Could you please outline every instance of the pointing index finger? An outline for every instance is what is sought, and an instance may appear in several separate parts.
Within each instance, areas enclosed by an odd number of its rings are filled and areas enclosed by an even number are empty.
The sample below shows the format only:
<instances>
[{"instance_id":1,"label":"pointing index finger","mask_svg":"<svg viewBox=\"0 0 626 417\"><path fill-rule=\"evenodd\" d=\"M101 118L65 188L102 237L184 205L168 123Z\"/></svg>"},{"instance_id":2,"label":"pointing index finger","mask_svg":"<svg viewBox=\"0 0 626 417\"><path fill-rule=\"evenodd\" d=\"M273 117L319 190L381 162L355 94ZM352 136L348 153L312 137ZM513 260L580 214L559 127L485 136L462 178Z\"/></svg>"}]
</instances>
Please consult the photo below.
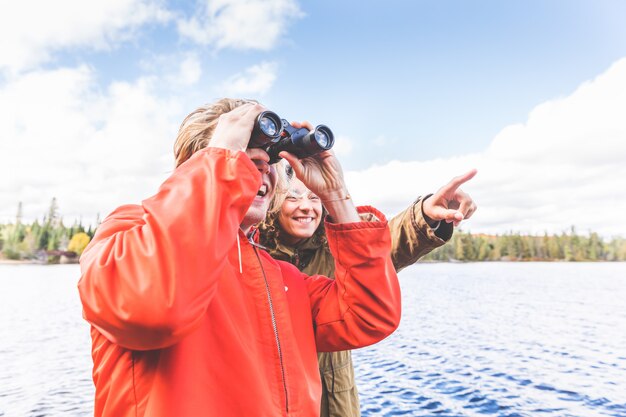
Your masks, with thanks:
<instances>
[{"instance_id":1,"label":"pointing index finger","mask_svg":"<svg viewBox=\"0 0 626 417\"><path fill-rule=\"evenodd\" d=\"M470 180L476 175L477 171L476 169L472 169L464 174L453 178L446 186L444 186L445 191L454 191L460 187L463 184Z\"/></svg>"}]
</instances>

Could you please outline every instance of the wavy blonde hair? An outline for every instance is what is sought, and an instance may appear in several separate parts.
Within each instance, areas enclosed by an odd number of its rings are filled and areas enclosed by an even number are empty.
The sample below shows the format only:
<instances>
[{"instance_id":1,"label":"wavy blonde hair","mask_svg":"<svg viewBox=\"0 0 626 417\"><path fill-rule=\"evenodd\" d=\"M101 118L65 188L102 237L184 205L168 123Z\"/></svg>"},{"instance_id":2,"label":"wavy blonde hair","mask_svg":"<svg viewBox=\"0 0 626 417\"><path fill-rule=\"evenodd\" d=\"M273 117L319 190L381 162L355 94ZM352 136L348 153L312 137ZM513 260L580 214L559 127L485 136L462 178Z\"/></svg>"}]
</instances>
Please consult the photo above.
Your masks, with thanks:
<instances>
[{"instance_id":1,"label":"wavy blonde hair","mask_svg":"<svg viewBox=\"0 0 626 417\"><path fill-rule=\"evenodd\" d=\"M198 108L188 115L181 124L174 146L175 163L177 167L186 161L196 152L206 147L210 141L220 116L233 110L238 107L250 102L259 103L255 100L227 98L222 98L211 104L205 105Z\"/></svg>"}]
</instances>

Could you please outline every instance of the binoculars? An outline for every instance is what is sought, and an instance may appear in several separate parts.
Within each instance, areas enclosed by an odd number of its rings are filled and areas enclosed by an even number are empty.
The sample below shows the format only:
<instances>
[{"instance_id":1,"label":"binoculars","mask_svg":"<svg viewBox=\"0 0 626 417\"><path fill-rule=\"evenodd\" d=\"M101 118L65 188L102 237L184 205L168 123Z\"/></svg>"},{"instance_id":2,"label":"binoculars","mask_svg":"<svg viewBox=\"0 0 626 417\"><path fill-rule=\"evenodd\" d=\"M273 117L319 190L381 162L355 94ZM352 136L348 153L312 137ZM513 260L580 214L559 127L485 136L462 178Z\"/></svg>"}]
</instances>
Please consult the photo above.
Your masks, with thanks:
<instances>
[{"instance_id":1,"label":"binoculars","mask_svg":"<svg viewBox=\"0 0 626 417\"><path fill-rule=\"evenodd\" d=\"M334 144L334 136L331 130L325 125L318 125L312 132L305 128L295 128L286 120L281 118L275 113L271 111L264 111L258 115L254 125L248 147L253 148L261 148L265 150L270 157L270 165L282 159L277 155L282 151L286 151L300 158L308 157L332 148Z\"/></svg>"}]
</instances>

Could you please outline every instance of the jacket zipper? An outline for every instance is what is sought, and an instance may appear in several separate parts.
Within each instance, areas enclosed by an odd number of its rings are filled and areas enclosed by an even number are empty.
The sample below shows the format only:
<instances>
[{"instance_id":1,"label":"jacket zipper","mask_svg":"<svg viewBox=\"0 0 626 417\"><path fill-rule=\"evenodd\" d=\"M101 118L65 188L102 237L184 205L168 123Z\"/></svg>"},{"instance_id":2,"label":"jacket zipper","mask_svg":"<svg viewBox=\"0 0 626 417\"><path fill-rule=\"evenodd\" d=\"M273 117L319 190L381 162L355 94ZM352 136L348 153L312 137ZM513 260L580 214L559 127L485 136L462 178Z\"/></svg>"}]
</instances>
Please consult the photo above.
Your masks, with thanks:
<instances>
[{"instance_id":1,"label":"jacket zipper","mask_svg":"<svg viewBox=\"0 0 626 417\"><path fill-rule=\"evenodd\" d=\"M283 386L285 397L285 404L286 412L289 413L289 400L287 387L285 375L285 371L282 352L278 331L276 319L268 280L259 255L258 250L253 244L253 248L261 269L263 276L267 294L271 316L272 325L275 337L278 352L282 378Z\"/></svg>"}]
</instances>

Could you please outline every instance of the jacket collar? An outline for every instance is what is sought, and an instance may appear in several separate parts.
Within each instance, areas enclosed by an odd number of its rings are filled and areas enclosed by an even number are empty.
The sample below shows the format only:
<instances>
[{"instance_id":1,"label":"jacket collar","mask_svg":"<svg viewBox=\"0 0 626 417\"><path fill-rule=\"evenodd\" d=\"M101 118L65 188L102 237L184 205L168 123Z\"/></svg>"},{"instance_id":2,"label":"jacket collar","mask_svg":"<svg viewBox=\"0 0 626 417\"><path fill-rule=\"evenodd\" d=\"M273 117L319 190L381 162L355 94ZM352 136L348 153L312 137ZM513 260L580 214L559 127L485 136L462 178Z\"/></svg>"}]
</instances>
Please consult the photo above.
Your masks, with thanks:
<instances>
[{"instance_id":1,"label":"jacket collar","mask_svg":"<svg viewBox=\"0 0 626 417\"><path fill-rule=\"evenodd\" d=\"M300 254L301 253L318 250L322 245L322 242L315 236L311 236L313 237L308 238L301 242L296 245L289 245L283 242L278 241L275 248L268 250L272 256L277 254L281 254L288 258L292 258L295 254L297 250Z\"/></svg>"}]
</instances>

